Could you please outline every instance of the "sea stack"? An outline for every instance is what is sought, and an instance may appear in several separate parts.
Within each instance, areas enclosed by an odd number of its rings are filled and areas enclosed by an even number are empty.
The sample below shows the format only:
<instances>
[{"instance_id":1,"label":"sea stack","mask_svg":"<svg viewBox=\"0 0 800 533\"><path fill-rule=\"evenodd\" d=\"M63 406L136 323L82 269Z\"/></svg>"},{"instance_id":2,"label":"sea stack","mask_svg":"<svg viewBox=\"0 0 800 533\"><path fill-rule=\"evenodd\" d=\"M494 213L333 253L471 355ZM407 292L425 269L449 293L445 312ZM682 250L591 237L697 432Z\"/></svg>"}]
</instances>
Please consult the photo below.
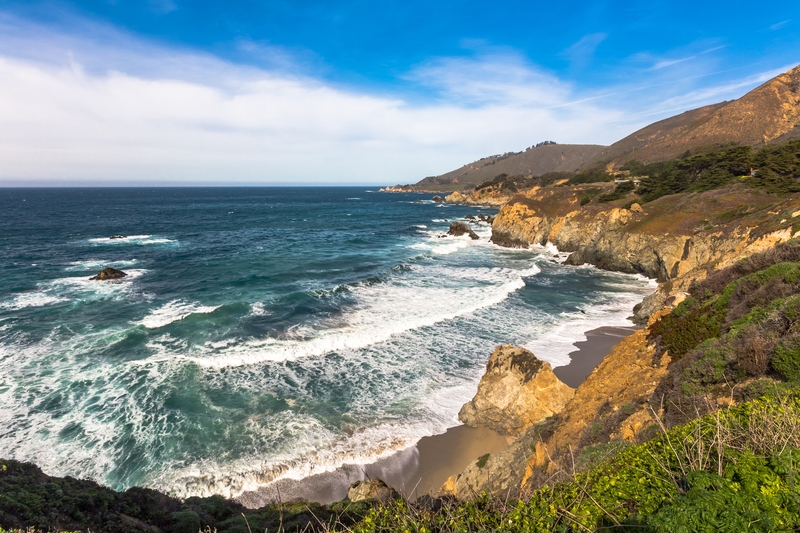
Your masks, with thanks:
<instances>
[{"instance_id":1,"label":"sea stack","mask_svg":"<svg viewBox=\"0 0 800 533\"><path fill-rule=\"evenodd\" d=\"M533 353L523 348L510 345L501 345L496 348L490 357L474 398L463 406L459 413L459 418L465 425L486 427L501 434L518 436L526 429L561 411L569 400L574 396L575 390L560 381L553 372L549 363L538 359Z\"/></svg>"},{"instance_id":2,"label":"sea stack","mask_svg":"<svg viewBox=\"0 0 800 533\"><path fill-rule=\"evenodd\" d=\"M122 278L128 275L126 273L117 269L111 267L107 267L96 275L88 279L93 280L113 280Z\"/></svg>"},{"instance_id":3,"label":"sea stack","mask_svg":"<svg viewBox=\"0 0 800 533\"><path fill-rule=\"evenodd\" d=\"M461 222L452 222L448 231L448 234L456 237L464 235L469 235L471 239L475 240L479 239L478 235L465 223Z\"/></svg>"}]
</instances>

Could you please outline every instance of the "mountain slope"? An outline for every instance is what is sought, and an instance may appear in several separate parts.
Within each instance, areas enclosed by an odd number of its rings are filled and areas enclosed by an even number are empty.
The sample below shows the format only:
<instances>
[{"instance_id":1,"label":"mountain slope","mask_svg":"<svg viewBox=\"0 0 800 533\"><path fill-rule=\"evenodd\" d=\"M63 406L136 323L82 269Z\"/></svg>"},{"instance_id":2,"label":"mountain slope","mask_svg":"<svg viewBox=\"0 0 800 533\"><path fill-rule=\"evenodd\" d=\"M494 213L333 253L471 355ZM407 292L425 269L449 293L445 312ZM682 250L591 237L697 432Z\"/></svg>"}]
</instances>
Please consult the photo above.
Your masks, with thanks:
<instances>
[{"instance_id":1,"label":"mountain slope","mask_svg":"<svg viewBox=\"0 0 800 533\"><path fill-rule=\"evenodd\" d=\"M687 151L710 145L735 144L756 146L779 139L784 140L797 137L800 131L794 131L795 127L800 125L800 65L772 79L736 100L703 107L654 123L609 146L587 163L584 168L599 163L611 163L617 165L635 159L648 163L678 157Z\"/></svg>"},{"instance_id":2,"label":"mountain slope","mask_svg":"<svg viewBox=\"0 0 800 533\"><path fill-rule=\"evenodd\" d=\"M523 152L487 157L439 176L427 177L416 184L414 188L425 190L460 190L473 187L482 182L503 173L510 175L538 176L549 172L560 171L574 172L590 159L595 157L604 147L600 145L589 145L551 144L531 148Z\"/></svg>"}]
</instances>

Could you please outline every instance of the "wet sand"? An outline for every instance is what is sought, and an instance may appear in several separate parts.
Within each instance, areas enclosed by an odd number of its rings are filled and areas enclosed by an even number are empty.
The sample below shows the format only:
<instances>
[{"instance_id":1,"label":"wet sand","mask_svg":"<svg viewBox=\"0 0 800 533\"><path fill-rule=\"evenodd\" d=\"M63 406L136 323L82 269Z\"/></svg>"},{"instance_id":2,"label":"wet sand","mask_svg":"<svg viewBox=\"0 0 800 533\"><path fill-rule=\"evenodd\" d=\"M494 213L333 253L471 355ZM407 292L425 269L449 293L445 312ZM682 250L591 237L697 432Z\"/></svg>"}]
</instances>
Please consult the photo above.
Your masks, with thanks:
<instances>
[{"instance_id":1,"label":"wet sand","mask_svg":"<svg viewBox=\"0 0 800 533\"><path fill-rule=\"evenodd\" d=\"M471 462L488 453L498 453L510 443L510 439L485 428L474 428L461 425L449 429L443 434L423 438L415 445L369 465L345 465L331 472L319 474L300 480L281 480L269 486L241 495L237 500L248 507L259 507L271 502L301 500L323 503L332 503L344 499L351 484L356 481L377 478L381 479L410 499L426 494L435 495L448 477L459 473ZM623 338L635 331L635 327L602 327L585 333L587 340L574 343L577 349L570 353L571 363L554 369L555 374L570 387L577 387Z\"/></svg>"},{"instance_id":2,"label":"wet sand","mask_svg":"<svg viewBox=\"0 0 800 533\"><path fill-rule=\"evenodd\" d=\"M577 349L569 354L571 359L568 365L554 368L554 372L559 379L571 387L577 388L614 348L622 339L638 329L634 327L602 327L585 333L587 340L574 343Z\"/></svg>"}]
</instances>

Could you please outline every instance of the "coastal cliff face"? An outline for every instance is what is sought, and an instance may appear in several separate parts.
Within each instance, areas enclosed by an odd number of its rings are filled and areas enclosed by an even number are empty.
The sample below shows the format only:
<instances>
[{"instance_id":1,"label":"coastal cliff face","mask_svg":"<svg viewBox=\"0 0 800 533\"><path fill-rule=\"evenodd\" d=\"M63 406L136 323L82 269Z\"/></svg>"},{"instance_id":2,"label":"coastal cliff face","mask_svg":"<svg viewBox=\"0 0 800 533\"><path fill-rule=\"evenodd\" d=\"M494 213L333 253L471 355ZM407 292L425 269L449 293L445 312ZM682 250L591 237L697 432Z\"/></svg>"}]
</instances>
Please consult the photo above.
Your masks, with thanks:
<instances>
[{"instance_id":1,"label":"coastal cliff face","mask_svg":"<svg viewBox=\"0 0 800 533\"><path fill-rule=\"evenodd\" d=\"M498 207L505 205L510 199L512 195L504 192L497 191L490 189L484 189L465 193L456 191L446 196L443 200L447 203L465 205L476 205Z\"/></svg>"},{"instance_id":2,"label":"coastal cliff face","mask_svg":"<svg viewBox=\"0 0 800 533\"><path fill-rule=\"evenodd\" d=\"M652 311L660 307L666 299L684 291L692 281L705 278L709 270L723 268L747 256L788 240L799 233L800 199L795 196L785 199L736 184L723 189L662 197L641 207L636 204L627 209L625 200L604 204L591 204L581 207L579 199L587 187L535 188L526 194L516 196L500 210L493 224L492 243L511 247L526 247L531 244L553 243L562 251L572 252L566 263L574 265L591 264L607 270L642 274L662 282L659 292L642 309ZM647 313L641 313L640 321L646 320Z\"/></svg>"},{"instance_id":3,"label":"coastal cliff face","mask_svg":"<svg viewBox=\"0 0 800 533\"><path fill-rule=\"evenodd\" d=\"M605 269L646 275L660 280L659 289L637 307L638 322L646 327L623 339L577 390L560 412L518 433L515 442L498 454L482 458L446 482L441 491L463 499L482 493L521 495L546 483L569 479L584 450L591 450L593 446L618 446L642 441L652 437L664 412L651 400L668 374L671 356L659 349L652 327L686 297L690 285L753 254L765 251L800 234L800 196L780 197L737 185L702 193L688 193L664 197L641 206L628 204L625 199L606 204L579 205L587 187L535 188L523 195L517 195L499 211L493 225L492 241L500 245L526 247L532 244L554 243L560 250L572 252L567 262L574 265L589 263ZM490 378L500 383L502 375Z\"/></svg>"},{"instance_id":4,"label":"coastal cliff face","mask_svg":"<svg viewBox=\"0 0 800 533\"><path fill-rule=\"evenodd\" d=\"M463 406L458 417L465 425L486 427L503 434L517 436L529 427L561 411L574 394L574 390L559 380L553 372L549 363L539 360L534 354L523 348L507 345L503 345L496 348L489 359L484 376L481 380L475 398Z\"/></svg>"},{"instance_id":5,"label":"coastal cliff face","mask_svg":"<svg viewBox=\"0 0 800 533\"><path fill-rule=\"evenodd\" d=\"M669 356L656 358L656 346L648 340L648 329L642 329L625 338L584 381L559 413L540 424L531 426L519 435L518 439L503 451L468 466L461 474L449 478L442 488L443 493L463 499L485 492L496 494L509 492L519 494L537 487L545 480L557 480L569 471L569 462L575 460L581 449L605 438L616 441L634 442L656 422L647 402L661 381L668 374Z\"/></svg>"}]
</instances>

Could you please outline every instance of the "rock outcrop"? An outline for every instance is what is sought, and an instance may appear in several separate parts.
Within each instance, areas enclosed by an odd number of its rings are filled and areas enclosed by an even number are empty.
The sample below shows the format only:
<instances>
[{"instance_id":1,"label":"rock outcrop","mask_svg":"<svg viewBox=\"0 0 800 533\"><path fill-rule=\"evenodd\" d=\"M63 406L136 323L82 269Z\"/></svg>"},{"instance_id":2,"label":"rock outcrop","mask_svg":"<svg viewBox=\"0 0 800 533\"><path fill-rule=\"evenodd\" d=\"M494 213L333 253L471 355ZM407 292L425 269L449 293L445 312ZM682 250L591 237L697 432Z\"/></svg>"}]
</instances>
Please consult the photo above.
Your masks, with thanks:
<instances>
[{"instance_id":1,"label":"rock outcrop","mask_svg":"<svg viewBox=\"0 0 800 533\"><path fill-rule=\"evenodd\" d=\"M569 470L569 462L577 456L581 448L608 439L634 441L655 422L647 403L659 383L667 374L669 357L655 358L655 346L647 341L648 330L642 329L623 339L577 389L558 414L543 422L529 427L505 450L468 466L460 475L450 477L442 488L442 492L464 500L482 492L517 495L537 486L546 480L554 481Z\"/></svg>"},{"instance_id":2,"label":"rock outcrop","mask_svg":"<svg viewBox=\"0 0 800 533\"><path fill-rule=\"evenodd\" d=\"M432 197L432 200L433 202L442 203L444 202L444 199L440 196L436 195Z\"/></svg>"},{"instance_id":3,"label":"rock outcrop","mask_svg":"<svg viewBox=\"0 0 800 533\"><path fill-rule=\"evenodd\" d=\"M122 278L128 275L126 273L117 269L111 267L107 267L96 275L88 279L93 280L113 280Z\"/></svg>"},{"instance_id":4,"label":"rock outcrop","mask_svg":"<svg viewBox=\"0 0 800 533\"><path fill-rule=\"evenodd\" d=\"M478 240L479 236L465 223L461 222L452 222L448 231L448 234L456 237L464 235L469 235L470 238L474 240Z\"/></svg>"},{"instance_id":5,"label":"rock outcrop","mask_svg":"<svg viewBox=\"0 0 800 533\"><path fill-rule=\"evenodd\" d=\"M561 411L576 391L560 381L553 372L549 363L540 360L528 350L510 345L501 345L495 349L490 357L474 398L463 406L459 413L459 419L465 424L471 426L483 426L502 434L518 436L526 429Z\"/></svg>"},{"instance_id":6,"label":"rock outcrop","mask_svg":"<svg viewBox=\"0 0 800 533\"><path fill-rule=\"evenodd\" d=\"M350 487L347 498L352 502L356 502L366 500L376 500L386 504L399 497L399 493L387 485L380 479L367 480L354 482Z\"/></svg>"},{"instance_id":7,"label":"rock outcrop","mask_svg":"<svg viewBox=\"0 0 800 533\"><path fill-rule=\"evenodd\" d=\"M502 246L523 247L533 244L554 243L560 251L572 252L567 261L571 265L592 264L604 269L629 273L640 273L664 283L656 297L663 302L687 289L692 280L704 279L709 269L723 268L746 256L765 250L800 233L793 226L791 214L800 207L800 199L796 196L785 199L739 185L701 193L692 193L663 197L646 204L646 209L621 207L625 199L614 203L580 206L579 199L582 188L534 188L526 194L517 196L500 210L493 224L491 241ZM641 324L660 305L653 300L637 314Z\"/></svg>"}]
</instances>

